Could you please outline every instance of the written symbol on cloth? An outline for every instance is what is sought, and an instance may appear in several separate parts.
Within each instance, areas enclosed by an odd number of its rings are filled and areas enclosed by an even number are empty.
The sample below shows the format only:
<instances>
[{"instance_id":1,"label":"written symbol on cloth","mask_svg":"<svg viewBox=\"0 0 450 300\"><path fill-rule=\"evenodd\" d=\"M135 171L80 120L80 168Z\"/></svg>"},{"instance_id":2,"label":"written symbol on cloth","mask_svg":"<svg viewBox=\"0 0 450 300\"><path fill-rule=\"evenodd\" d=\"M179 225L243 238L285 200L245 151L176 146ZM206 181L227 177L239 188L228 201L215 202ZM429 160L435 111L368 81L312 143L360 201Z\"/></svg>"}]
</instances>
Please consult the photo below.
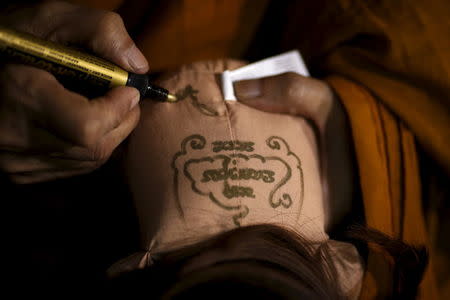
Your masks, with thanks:
<instances>
[{"instance_id":1,"label":"written symbol on cloth","mask_svg":"<svg viewBox=\"0 0 450 300\"><path fill-rule=\"evenodd\" d=\"M177 204L181 214L183 214L180 191L180 184L188 182L191 190L196 194L206 197L219 207L230 212L235 225L240 226L242 221L249 213L250 201L264 201L274 209L288 209L295 205L300 209L302 205L304 192L303 173L299 157L291 151L288 144L283 138L276 136L270 136L262 147L258 147L265 155L255 153L255 143L250 141L214 141L209 144L203 136L195 134L185 138L181 144L181 150L175 154L172 163L172 168L174 172L174 191ZM291 197L292 185L287 192L288 184L295 184L295 189L300 191ZM293 178L297 179L292 183Z\"/></svg>"}]
</instances>

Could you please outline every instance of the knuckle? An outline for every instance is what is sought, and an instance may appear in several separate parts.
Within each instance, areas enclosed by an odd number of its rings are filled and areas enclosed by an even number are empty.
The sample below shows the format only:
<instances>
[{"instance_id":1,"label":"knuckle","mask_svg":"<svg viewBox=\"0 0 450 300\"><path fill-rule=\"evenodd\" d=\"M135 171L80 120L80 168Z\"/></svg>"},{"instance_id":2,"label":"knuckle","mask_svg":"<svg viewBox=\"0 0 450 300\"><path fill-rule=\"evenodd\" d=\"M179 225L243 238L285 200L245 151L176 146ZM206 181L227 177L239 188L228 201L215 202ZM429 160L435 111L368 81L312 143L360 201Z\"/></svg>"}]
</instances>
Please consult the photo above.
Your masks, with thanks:
<instances>
[{"instance_id":1,"label":"knuckle","mask_svg":"<svg viewBox=\"0 0 450 300\"><path fill-rule=\"evenodd\" d=\"M97 167L105 163L109 158L112 153L112 150L107 148L106 146L101 143L98 143L98 144L92 147L91 148L89 152L90 154L90 159L93 163L92 167Z\"/></svg>"},{"instance_id":2,"label":"knuckle","mask_svg":"<svg viewBox=\"0 0 450 300\"><path fill-rule=\"evenodd\" d=\"M323 101L326 101L334 97L334 93L332 89L328 84L327 82L319 79L311 78L305 78L304 83L302 84L304 92L305 95L310 99L315 99Z\"/></svg>"},{"instance_id":3,"label":"knuckle","mask_svg":"<svg viewBox=\"0 0 450 300\"><path fill-rule=\"evenodd\" d=\"M287 85L290 86L295 86L301 83L301 76L293 72L288 72L286 73L285 74L285 80Z\"/></svg>"},{"instance_id":4,"label":"knuckle","mask_svg":"<svg viewBox=\"0 0 450 300\"><path fill-rule=\"evenodd\" d=\"M78 132L76 135L76 142L82 146L88 148L90 148L97 143L99 138L100 138L100 122L94 118L88 118L84 120L80 120L78 128Z\"/></svg>"},{"instance_id":5,"label":"knuckle","mask_svg":"<svg viewBox=\"0 0 450 300\"><path fill-rule=\"evenodd\" d=\"M54 78L51 74L41 70L32 68L27 66L15 65L8 65L3 69L2 76L2 81L6 84L2 84L9 95L16 94L19 92L19 94L23 94L30 98L34 98L44 89L50 86L53 82L53 78Z\"/></svg>"},{"instance_id":6,"label":"knuckle","mask_svg":"<svg viewBox=\"0 0 450 300\"><path fill-rule=\"evenodd\" d=\"M23 87L24 87L33 99L38 98L44 95L50 91L56 92L55 87L52 83L52 78L50 73L44 72L35 73L34 76L29 76L25 78L24 82L22 82Z\"/></svg>"},{"instance_id":7,"label":"knuckle","mask_svg":"<svg viewBox=\"0 0 450 300\"><path fill-rule=\"evenodd\" d=\"M121 124L123 116L124 109L121 108L124 107L108 105L103 107L102 106L102 111L103 119L105 123L105 126L112 129L117 127ZM123 101L121 101L125 103L127 102ZM122 99L125 100L127 99Z\"/></svg>"},{"instance_id":8,"label":"knuckle","mask_svg":"<svg viewBox=\"0 0 450 300\"><path fill-rule=\"evenodd\" d=\"M303 98L305 92L305 88L304 85L300 84L291 83L287 85L286 92L289 100L297 100Z\"/></svg>"},{"instance_id":9,"label":"knuckle","mask_svg":"<svg viewBox=\"0 0 450 300\"><path fill-rule=\"evenodd\" d=\"M332 96L334 92L333 91L329 84L328 85L325 81L319 80L317 80L317 88L323 96L328 97Z\"/></svg>"},{"instance_id":10,"label":"knuckle","mask_svg":"<svg viewBox=\"0 0 450 300\"><path fill-rule=\"evenodd\" d=\"M99 33L104 34L102 35L110 36L116 32L119 27L124 26L124 24L120 15L114 12L104 12L100 19L98 26Z\"/></svg>"},{"instance_id":11,"label":"knuckle","mask_svg":"<svg viewBox=\"0 0 450 300\"><path fill-rule=\"evenodd\" d=\"M121 52L124 51L131 50L134 45L134 43L132 39L126 35L119 40L115 40L115 45L114 43L115 49L116 49Z\"/></svg>"},{"instance_id":12,"label":"knuckle","mask_svg":"<svg viewBox=\"0 0 450 300\"><path fill-rule=\"evenodd\" d=\"M99 24L97 28L93 42L93 48L100 48L110 53L116 53L132 47L133 41L128 36L123 34L126 30L122 19L119 14L112 12L105 12L100 18Z\"/></svg>"}]
</instances>

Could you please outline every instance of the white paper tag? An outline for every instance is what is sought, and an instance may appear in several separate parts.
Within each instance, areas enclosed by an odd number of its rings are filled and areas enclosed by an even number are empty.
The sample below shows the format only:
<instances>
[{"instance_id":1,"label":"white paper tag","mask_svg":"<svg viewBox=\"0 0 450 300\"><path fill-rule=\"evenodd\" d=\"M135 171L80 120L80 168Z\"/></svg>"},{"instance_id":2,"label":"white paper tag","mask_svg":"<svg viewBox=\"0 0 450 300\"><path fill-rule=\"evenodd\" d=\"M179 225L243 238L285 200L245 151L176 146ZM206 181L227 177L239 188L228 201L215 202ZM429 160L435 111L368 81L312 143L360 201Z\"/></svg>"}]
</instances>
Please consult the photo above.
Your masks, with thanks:
<instances>
[{"instance_id":1,"label":"white paper tag","mask_svg":"<svg viewBox=\"0 0 450 300\"><path fill-rule=\"evenodd\" d=\"M294 72L300 75L309 76L309 73L298 50L294 50L259 61L231 71L227 70L223 72L221 77L223 94L225 100L236 101L236 98L234 93L233 82L243 80L255 79L272 76L288 72Z\"/></svg>"}]
</instances>

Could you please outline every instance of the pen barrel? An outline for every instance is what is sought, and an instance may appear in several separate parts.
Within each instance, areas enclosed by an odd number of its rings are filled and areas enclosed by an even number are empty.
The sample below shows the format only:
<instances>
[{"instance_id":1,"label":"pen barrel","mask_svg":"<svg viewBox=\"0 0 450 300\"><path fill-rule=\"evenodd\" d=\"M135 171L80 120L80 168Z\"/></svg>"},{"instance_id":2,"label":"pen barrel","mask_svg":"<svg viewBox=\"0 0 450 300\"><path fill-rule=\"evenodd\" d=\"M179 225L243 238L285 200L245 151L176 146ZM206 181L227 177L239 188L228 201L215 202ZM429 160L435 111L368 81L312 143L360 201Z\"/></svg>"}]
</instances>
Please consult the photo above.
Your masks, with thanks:
<instances>
[{"instance_id":1,"label":"pen barrel","mask_svg":"<svg viewBox=\"0 0 450 300\"><path fill-rule=\"evenodd\" d=\"M0 50L1 58L8 62L12 61L18 63L30 65L47 71L51 73L67 88L90 97L95 97L103 94L109 89L116 86L123 86L127 84L128 80L128 72L113 64L103 59L78 51L74 49L44 40L31 35L6 28L0 26Z\"/></svg>"},{"instance_id":2,"label":"pen barrel","mask_svg":"<svg viewBox=\"0 0 450 300\"><path fill-rule=\"evenodd\" d=\"M141 98L145 97L145 96L147 92L147 88L149 84L149 79L147 75L129 73L128 79L126 85L128 86L135 87L140 92Z\"/></svg>"}]
</instances>

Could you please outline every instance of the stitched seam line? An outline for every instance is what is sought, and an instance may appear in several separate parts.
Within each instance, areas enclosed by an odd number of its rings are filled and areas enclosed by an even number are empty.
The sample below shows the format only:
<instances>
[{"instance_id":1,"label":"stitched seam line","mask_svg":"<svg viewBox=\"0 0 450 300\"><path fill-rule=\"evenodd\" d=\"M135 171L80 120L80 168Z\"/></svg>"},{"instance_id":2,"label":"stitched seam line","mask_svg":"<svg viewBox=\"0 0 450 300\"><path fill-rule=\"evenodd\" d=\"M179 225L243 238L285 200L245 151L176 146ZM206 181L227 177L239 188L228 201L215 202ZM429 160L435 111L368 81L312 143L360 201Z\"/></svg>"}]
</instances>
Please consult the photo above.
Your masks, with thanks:
<instances>
[{"instance_id":1,"label":"stitched seam line","mask_svg":"<svg viewBox=\"0 0 450 300\"><path fill-rule=\"evenodd\" d=\"M224 98L224 102L226 113L227 125L229 133L230 139L232 142L234 144L236 140L231 123L231 116L230 111L225 99ZM242 206L242 201L241 197L238 197L238 203L241 208ZM233 146L232 151L232 152L235 156L237 153ZM238 179L237 184L239 188L241 187L240 182ZM237 164L236 165L237 168L239 168L239 162L240 161L236 160Z\"/></svg>"}]
</instances>

